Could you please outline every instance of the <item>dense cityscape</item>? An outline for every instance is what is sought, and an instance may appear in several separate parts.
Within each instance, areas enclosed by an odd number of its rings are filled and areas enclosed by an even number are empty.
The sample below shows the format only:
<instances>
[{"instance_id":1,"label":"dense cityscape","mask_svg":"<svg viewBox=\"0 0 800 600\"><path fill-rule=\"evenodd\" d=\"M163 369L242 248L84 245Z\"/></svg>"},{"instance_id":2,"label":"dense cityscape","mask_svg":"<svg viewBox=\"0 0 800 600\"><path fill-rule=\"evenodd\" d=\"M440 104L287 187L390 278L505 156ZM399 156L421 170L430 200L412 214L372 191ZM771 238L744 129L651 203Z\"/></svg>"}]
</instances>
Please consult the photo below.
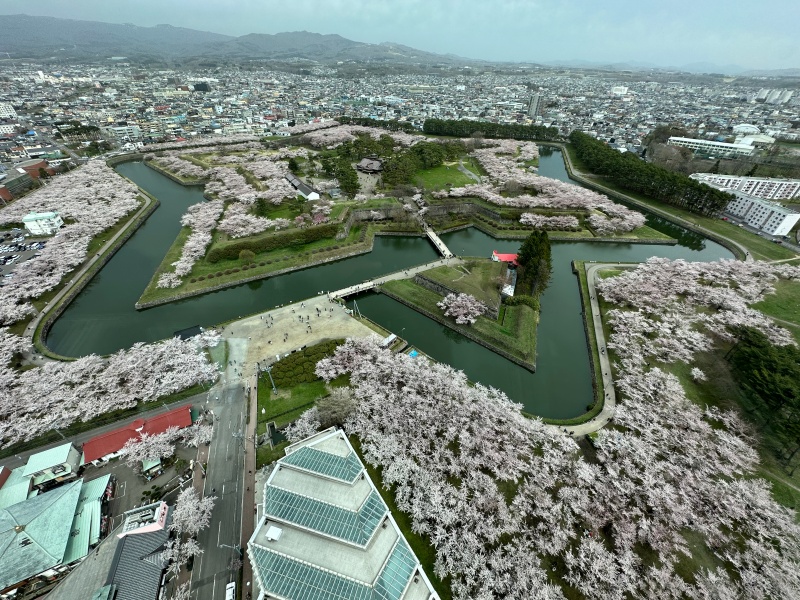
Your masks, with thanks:
<instances>
[{"instance_id":1,"label":"dense cityscape","mask_svg":"<svg viewBox=\"0 0 800 600\"><path fill-rule=\"evenodd\" d=\"M789 69L738 74L477 61L388 45L379 58L332 58L316 38L308 47L279 48L281 58L143 57L140 50L86 59L15 52L0 58L0 600L200 600L588 598L792 598L800 595L800 299L800 80Z\"/></svg>"}]
</instances>

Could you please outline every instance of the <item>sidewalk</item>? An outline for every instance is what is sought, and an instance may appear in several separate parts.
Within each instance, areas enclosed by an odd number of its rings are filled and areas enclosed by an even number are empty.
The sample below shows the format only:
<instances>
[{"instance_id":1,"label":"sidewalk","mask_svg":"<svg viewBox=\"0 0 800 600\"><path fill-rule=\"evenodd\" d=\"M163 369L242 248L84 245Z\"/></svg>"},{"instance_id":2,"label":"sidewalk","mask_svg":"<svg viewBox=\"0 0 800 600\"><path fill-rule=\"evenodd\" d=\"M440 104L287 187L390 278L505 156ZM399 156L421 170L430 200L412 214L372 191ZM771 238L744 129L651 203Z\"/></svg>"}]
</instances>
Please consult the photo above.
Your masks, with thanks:
<instances>
[{"instance_id":1,"label":"sidewalk","mask_svg":"<svg viewBox=\"0 0 800 600\"><path fill-rule=\"evenodd\" d=\"M242 584L242 599L247 600L247 592L252 592L253 584L253 571L247 551L247 543L254 531L256 519L255 492L256 448L257 444L256 440L257 414L258 409L257 394L257 374L250 376L250 394L249 421L246 428L245 437L245 456L243 474L244 484L240 546L242 550L243 573Z\"/></svg>"}]
</instances>

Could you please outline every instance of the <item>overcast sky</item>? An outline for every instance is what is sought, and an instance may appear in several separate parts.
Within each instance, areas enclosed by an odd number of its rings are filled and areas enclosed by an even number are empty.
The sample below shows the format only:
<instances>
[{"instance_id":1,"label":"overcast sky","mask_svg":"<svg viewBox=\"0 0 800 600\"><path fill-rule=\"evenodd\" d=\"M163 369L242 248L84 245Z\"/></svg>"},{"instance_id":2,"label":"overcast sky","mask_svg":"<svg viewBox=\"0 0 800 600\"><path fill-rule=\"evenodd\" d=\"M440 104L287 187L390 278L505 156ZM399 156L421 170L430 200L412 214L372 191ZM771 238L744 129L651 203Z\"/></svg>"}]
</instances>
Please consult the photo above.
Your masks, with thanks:
<instances>
[{"instance_id":1,"label":"overcast sky","mask_svg":"<svg viewBox=\"0 0 800 600\"><path fill-rule=\"evenodd\" d=\"M4 14L22 13L150 26L163 23L233 35L307 30L320 33L336 33L353 40L375 43L390 41L429 51L491 60L530 61L586 60L604 62L640 62L666 66L679 66L696 62L735 64L747 68L800 68L800 0L278 0L68 0L32 3L28 0L1 0L0 9Z\"/></svg>"}]
</instances>

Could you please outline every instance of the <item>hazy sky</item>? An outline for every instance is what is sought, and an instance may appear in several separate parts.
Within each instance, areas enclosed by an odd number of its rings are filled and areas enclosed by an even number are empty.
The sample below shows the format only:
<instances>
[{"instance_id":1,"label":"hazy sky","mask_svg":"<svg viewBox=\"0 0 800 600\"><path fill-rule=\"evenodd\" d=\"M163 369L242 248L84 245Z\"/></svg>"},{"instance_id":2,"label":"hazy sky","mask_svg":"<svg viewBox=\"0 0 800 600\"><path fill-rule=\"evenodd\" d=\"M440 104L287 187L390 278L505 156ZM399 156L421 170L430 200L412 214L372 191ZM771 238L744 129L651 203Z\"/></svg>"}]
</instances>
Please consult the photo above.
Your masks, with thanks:
<instances>
[{"instance_id":1,"label":"hazy sky","mask_svg":"<svg viewBox=\"0 0 800 600\"><path fill-rule=\"evenodd\" d=\"M797 28L800 17L800 0L278 0L67 0L33 3L28 0L1 0L0 9L4 14L23 13L150 26L163 23L233 35L306 30L321 33L336 33L353 40L376 43L390 41L433 52L494 60L527 61L587 60L609 62L644 61L663 66L678 66L695 62L738 65L748 68L800 68L800 35Z\"/></svg>"}]
</instances>

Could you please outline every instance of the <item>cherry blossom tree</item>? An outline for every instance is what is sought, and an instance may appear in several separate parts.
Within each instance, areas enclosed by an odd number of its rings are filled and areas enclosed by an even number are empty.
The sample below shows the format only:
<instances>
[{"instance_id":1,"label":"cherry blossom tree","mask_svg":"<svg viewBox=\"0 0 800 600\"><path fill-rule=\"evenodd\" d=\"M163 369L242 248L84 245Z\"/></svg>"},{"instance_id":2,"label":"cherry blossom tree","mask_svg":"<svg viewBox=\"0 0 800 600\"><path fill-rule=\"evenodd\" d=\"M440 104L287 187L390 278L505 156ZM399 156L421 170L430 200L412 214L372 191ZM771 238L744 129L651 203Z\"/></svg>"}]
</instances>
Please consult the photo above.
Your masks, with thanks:
<instances>
[{"instance_id":1,"label":"cherry blossom tree","mask_svg":"<svg viewBox=\"0 0 800 600\"><path fill-rule=\"evenodd\" d=\"M203 553L203 549L199 545L195 539L191 538L184 540L178 538L168 540L162 553L162 559L170 563L167 570L177 576L182 566L189 562L189 560Z\"/></svg>"},{"instance_id":2,"label":"cherry blossom tree","mask_svg":"<svg viewBox=\"0 0 800 600\"><path fill-rule=\"evenodd\" d=\"M109 411L132 407L141 402L153 401L200 383L211 383L219 377L216 366L208 360L201 347L202 339L193 338L185 341L176 337L154 344L137 343L106 358L91 355L68 362L49 361L42 366L19 372L8 366L14 353L27 346L21 338L8 332L7 328L0 328L0 448L35 438L49 431L66 427L74 422L89 419Z\"/></svg>"},{"instance_id":3,"label":"cherry blossom tree","mask_svg":"<svg viewBox=\"0 0 800 600\"><path fill-rule=\"evenodd\" d=\"M197 447L211 442L213 437L213 426L210 424L203 424L197 422L183 432L185 437L186 445L190 447Z\"/></svg>"},{"instance_id":4,"label":"cherry blossom tree","mask_svg":"<svg viewBox=\"0 0 800 600\"><path fill-rule=\"evenodd\" d=\"M216 500L216 496L205 496L201 498L193 487L187 487L180 492L172 512L172 521L169 527L178 536L196 536L199 532L207 527L210 522L211 514Z\"/></svg>"},{"instance_id":5,"label":"cherry blossom tree","mask_svg":"<svg viewBox=\"0 0 800 600\"><path fill-rule=\"evenodd\" d=\"M437 306L443 310L445 316L449 316L454 318L457 324L465 324L470 325L474 324L478 317L485 312L486 306L471 295L462 293L456 294L450 293L443 300L437 303Z\"/></svg>"},{"instance_id":6,"label":"cherry blossom tree","mask_svg":"<svg viewBox=\"0 0 800 600\"><path fill-rule=\"evenodd\" d=\"M181 434L179 427L172 426L162 433L156 434L141 433L139 437L130 439L125 443L121 451L125 459L126 465L137 472L141 470L141 463L147 461L154 461L171 457L175 451L175 441Z\"/></svg>"}]
</instances>

